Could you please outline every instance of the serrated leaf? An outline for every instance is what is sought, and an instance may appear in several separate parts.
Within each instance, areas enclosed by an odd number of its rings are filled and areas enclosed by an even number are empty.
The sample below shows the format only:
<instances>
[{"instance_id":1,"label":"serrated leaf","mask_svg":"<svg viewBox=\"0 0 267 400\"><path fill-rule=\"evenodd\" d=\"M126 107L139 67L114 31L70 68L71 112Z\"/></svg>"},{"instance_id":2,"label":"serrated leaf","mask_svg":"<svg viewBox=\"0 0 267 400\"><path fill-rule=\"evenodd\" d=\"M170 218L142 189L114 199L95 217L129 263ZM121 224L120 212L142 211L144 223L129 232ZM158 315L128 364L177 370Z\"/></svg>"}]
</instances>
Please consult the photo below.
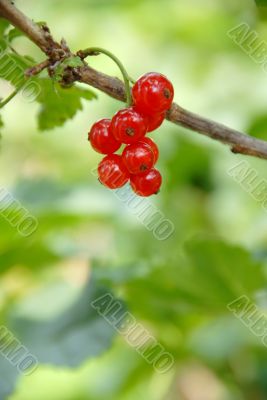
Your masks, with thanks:
<instances>
[{"instance_id":1,"label":"serrated leaf","mask_svg":"<svg viewBox=\"0 0 267 400\"><path fill-rule=\"evenodd\" d=\"M26 84L27 80L25 76L25 70L35 64L35 61L30 57L21 55L16 53L9 45L12 40L16 37L23 35L19 30L15 28L10 30L6 35L4 33L9 24L4 20L0 20L0 78L5 80L12 84L16 89L21 88L22 85Z\"/></svg>"},{"instance_id":2,"label":"serrated leaf","mask_svg":"<svg viewBox=\"0 0 267 400\"><path fill-rule=\"evenodd\" d=\"M38 116L38 125L40 130L47 130L64 125L66 121L73 118L79 110L82 110L82 99L91 100L95 99L96 95L92 91L75 86L68 88L63 88L58 84L53 82L49 79L41 79L36 82L40 85L40 93L37 100L41 105L41 109Z\"/></svg>"},{"instance_id":3,"label":"serrated leaf","mask_svg":"<svg viewBox=\"0 0 267 400\"><path fill-rule=\"evenodd\" d=\"M11 83L14 87L19 88L25 81L25 84L27 80L25 76L25 71L29 66L34 64L29 59L23 56L12 53L6 52L1 55L0 70L0 78L5 80Z\"/></svg>"}]
</instances>

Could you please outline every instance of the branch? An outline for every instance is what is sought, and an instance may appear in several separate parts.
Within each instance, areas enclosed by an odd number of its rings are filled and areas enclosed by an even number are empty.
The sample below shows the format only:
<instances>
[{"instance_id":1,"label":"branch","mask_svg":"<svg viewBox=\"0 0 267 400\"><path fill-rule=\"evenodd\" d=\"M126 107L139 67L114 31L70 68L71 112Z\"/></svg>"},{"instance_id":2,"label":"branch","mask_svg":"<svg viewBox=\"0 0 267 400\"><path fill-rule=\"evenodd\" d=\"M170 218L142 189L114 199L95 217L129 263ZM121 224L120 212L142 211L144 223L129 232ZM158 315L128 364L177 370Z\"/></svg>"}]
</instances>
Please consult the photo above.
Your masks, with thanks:
<instances>
[{"instance_id":1,"label":"branch","mask_svg":"<svg viewBox=\"0 0 267 400\"><path fill-rule=\"evenodd\" d=\"M26 16L19 10L8 0L0 0L0 15L9 21L13 25L21 30L43 51L47 54L48 43L43 31L39 26L35 24Z\"/></svg>"},{"instance_id":2,"label":"branch","mask_svg":"<svg viewBox=\"0 0 267 400\"><path fill-rule=\"evenodd\" d=\"M166 118L173 123L204 135L210 138L230 146L232 152L267 159L267 142L249 136L221 124L197 115L174 103L168 112ZM47 65L53 66L54 63L64 59L72 54L63 40L59 43L55 42L46 26L40 27L27 17L20 11L8 0L0 0L0 15L20 30L40 48L48 57L48 61L44 61L40 66ZM84 61L84 66L77 68L72 68L67 74L68 83L72 83L78 81L89 85L97 89L118 100L125 102L126 98L125 89L123 82L116 78L109 76L90 67ZM36 70L38 73L38 65Z\"/></svg>"}]
</instances>

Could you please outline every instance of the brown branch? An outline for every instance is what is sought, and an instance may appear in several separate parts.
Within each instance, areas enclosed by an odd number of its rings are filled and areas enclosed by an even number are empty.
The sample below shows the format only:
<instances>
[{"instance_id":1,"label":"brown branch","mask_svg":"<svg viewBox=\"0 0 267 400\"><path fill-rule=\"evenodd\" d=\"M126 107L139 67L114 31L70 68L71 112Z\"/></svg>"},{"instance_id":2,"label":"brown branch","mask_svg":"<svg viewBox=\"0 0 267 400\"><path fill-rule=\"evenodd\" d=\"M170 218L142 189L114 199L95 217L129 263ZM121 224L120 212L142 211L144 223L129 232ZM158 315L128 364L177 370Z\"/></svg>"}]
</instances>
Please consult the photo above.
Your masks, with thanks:
<instances>
[{"instance_id":1,"label":"brown branch","mask_svg":"<svg viewBox=\"0 0 267 400\"><path fill-rule=\"evenodd\" d=\"M9 21L12 25L20 30L32 41L52 60L55 59L60 59L61 55L65 50L62 45L54 41L47 26L45 24L41 26L38 25L25 15L17 8L15 6L12 1L8 0L0 0L0 16L4 18Z\"/></svg>"},{"instance_id":2,"label":"brown branch","mask_svg":"<svg viewBox=\"0 0 267 400\"><path fill-rule=\"evenodd\" d=\"M173 123L204 135L210 138L230 146L232 152L267 159L267 142L249 136L211 120L202 117L184 109L178 105L174 103L168 113L166 118ZM38 66L48 65L52 66L56 62L63 59L71 54L64 41L60 43L55 42L46 26L40 27L33 22L20 11L8 0L0 0L0 14L12 24L23 32L49 57L49 62L45 61ZM125 101L126 97L123 82L118 79L95 70L84 63L83 67L68 69L66 77L66 83L71 83L77 81L87 84L95 88L120 101Z\"/></svg>"},{"instance_id":3,"label":"brown branch","mask_svg":"<svg viewBox=\"0 0 267 400\"><path fill-rule=\"evenodd\" d=\"M38 74L50 65L50 61L48 60L44 60L44 61L32 67L28 68L25 72L25 76L28 77L34 76Z\"/></svg>"},{"instance_id":4,"label":"brown branch","mask_svg":"<svg viewBox=\"0 0 267 400\"><path fill-rule=\"evenodd\" d=\"M21 30L43 51L47 54L47 50L49 46L47 39L44 34L42 28L35 24L26 16L19 10L8 0L0 0L0 15L6 19L14 26Z\"/></svg>"}]
</instances>

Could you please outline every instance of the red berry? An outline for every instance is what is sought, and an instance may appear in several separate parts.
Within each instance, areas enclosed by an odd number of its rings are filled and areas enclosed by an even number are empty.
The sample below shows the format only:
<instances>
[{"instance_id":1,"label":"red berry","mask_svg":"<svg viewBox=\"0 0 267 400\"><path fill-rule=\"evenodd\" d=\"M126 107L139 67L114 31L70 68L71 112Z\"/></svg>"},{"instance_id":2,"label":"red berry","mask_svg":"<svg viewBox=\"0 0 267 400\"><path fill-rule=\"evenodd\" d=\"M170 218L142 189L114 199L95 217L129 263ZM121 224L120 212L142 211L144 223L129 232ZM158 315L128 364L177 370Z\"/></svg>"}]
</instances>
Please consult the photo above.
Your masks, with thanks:
<instances>
[{"instance_id":1,"label":"red berry","mask_svg":"<svg viewBox=\"0 0 267 400\"><path fill-rule=\"evenodd\" d=\"M147 73L140 78L134 85L132 90L132 94L135 106L141 111L145 113L150 114L161 113L168 110L171 106L173 100L174 94L174 89L172 84L164 75L157 73Z\"/></svg>"},{"instance_id":2,"label":"red berry","mask_svg":"<svg viewBox=\"0 0 267 400\"><path fill-rule=\"evenodd\" d=\"M146 118L139 113L134 107L129 107L131 108L123 109L116 113L112 120L111 125L111 130L115 139L120 142L127 144L130 144L135 142L146 134L147 130L147 123Z\"/></svg>"},{"instance_id":3,"label":"red berry","mask_svg":"<svg viewBox=\"0 0 267 400\"><path fill-rule=\"evenodd\" d=\"M98 174L100 182L104 185L111 189L115 189L123 186L129 179L129 173L122 160L121 156L114 154L105 157L100 163L98 167Z\"/></svg>"},{"instance_id":4,"label":"red berry","mask_svg":"<svg viewBox=\"0 0 267 400\"><path fill-rule=\"evenodd\" d=\"M152 139L148 137L145 137L141 139L140 142L145 143L152 149L154 156L154 166L157 162L159 157L159 152L158 148L156 144Z\"/></svg>"},{"instance_id":5,"label":"red berry","mask_svg":"<svg viewBox=\"0 0 267 400\"><path fill-rule=\"evenodd\" d=\"M116 140L112 134L110 129L111 121L110 119L102 119L94 124L91 129L88 135L88 139L90 142L94 150L102 154L111 154L115 152L120 148L121 144Z\"/></svg>"},{"instance_id":6,"label":"red berry","mask_svg":"<svg viewBox=\"0 0 267 400\"><path fill-rule=\"evenodd\" d=\"M137 142L126 146L122 154L122 158L130 174L141 174L150 169L154 166L154 153L152 148L148 144L141 142Z\"/></svg>"},{"instance_id":7,"label":"red berry","mask_svg":"<svg viewBox=\"0 0 267 400\"><path fill-rule=\"evenodd\" d=\"M160 188L162 183L162 179L161 175L159 171L155 169L152 169L148 171L141 175L132 175L131 178L130 183L131 181L131 186L135 193L141 196L147 197L154 194L157 194Z\"/></svg>"},{"instance_id":8,"label":"red berry","mask_svg":"<svg viewBox=\"0 0 267 400\"><path fill-rule=\"evenodd\" d=\"M148 128L147 132L151 132L155 130L161 126L165 118L165 111L164 113L158 114L148 115L147 118Z\"/></svg>"}]
</instances>

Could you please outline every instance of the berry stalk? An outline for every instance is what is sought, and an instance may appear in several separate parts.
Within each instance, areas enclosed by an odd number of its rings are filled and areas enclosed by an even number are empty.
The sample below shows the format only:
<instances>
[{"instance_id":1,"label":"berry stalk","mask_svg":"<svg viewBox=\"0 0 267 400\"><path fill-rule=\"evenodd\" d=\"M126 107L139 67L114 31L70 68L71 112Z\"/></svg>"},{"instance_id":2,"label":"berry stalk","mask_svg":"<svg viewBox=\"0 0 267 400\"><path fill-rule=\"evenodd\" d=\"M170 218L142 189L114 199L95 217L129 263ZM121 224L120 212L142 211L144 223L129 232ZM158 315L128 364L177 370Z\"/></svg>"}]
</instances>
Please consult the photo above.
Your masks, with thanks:
<instances>
[{"instance_id":1,"label":"berry stalk","mask_svg":"<svg viewBox=\"0 0 267 400\"><path fill-rule=\"evenodd\" d=\"M95 56L101 54L103 54L107 56L114 61L120 70L122 74L125 86L126 95L127 99L127 107L130 107L132 104L132 99L130 82L134 82L134 81L128 74L125 67L124 66L120 60L111 52L105 49L98 47L92 47L78 52L78 55L83 59L87 57L88 56Z\"/></svg>"}]
</instances>

